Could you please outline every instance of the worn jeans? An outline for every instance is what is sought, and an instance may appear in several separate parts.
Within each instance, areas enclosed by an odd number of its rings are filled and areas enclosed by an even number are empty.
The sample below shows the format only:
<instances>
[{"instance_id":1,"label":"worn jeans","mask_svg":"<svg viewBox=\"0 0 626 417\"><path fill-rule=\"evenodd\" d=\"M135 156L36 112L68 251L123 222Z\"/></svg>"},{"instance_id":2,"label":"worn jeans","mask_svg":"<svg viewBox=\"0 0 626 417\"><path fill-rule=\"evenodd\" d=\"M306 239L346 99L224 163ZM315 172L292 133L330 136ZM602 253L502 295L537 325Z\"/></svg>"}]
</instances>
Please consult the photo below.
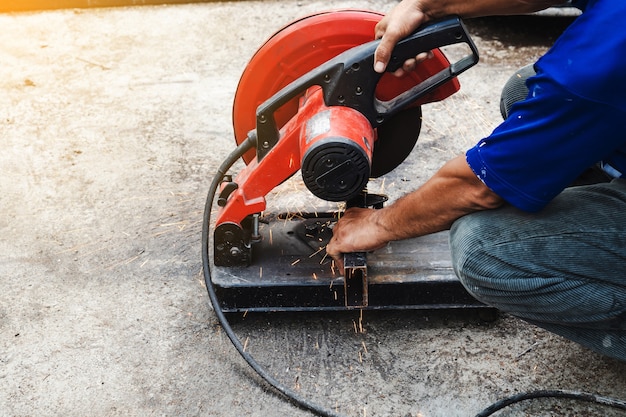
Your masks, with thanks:
<instances>
[{"instance_id":1,"label":"worn jeans","mask_svg":"<svg viewBox=\"0 0 626 417\"><path fill-rule=\"evenodd\" d=\"M465 216L455 222L450 233L453 264L457 275L467 290L478 300L574 341L603 354L626 361L626 180L620 179L608 183L568 188L539 213L526 213L509 206L494 210L479 212Z\"/></svg>"}]
</instances>

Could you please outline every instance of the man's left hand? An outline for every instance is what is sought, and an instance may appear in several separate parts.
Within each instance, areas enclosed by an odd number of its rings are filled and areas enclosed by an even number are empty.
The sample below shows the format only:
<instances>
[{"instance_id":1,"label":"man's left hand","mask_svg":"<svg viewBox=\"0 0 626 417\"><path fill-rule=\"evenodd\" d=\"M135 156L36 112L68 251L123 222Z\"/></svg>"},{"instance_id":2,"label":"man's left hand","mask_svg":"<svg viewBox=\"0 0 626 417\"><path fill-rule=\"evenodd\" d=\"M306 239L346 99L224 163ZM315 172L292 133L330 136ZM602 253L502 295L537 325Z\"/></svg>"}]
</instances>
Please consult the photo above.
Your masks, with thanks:
<instances>
[{"instance_id":1,"label":"man's left hand","mask_svg":"<svg viewBox=\"0 0 626 417\"><path fill-rule=\"evenodd\" d=\"M353 252L369 252L383 247L388 243L387 234L378 221L378 217L382 210L378 210L361 208L349 208L341 217L335 225L333 229L333 236L326 248L327 254L333 258L339 268L343 273L343 254Z\"/></svg>"}]
</instances>

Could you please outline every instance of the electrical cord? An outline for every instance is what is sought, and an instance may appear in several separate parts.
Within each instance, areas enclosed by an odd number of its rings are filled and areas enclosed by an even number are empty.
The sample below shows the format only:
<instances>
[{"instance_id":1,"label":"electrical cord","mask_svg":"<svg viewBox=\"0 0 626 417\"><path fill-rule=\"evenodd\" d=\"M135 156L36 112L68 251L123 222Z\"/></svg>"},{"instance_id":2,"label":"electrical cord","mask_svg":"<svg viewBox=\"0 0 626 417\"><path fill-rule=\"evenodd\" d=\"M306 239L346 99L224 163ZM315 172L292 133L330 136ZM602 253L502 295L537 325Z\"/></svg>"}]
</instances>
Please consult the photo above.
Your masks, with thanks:
<instances>
[{"instance_id":1,"label":"electrical cord","mask_svg":"<svg viewBox=\"0 0 626 417\"><path fill-rule=\"evenodd\" d=\"M494 403L487 408L476 415L475 417L487 417L500 410L513 404L526 400L541 398L563 398L594 403L626 411L626 402L621 400L598 396L594 394L582 392L559 390L538 390L540 391L526 392L514 395L500 400Z\"/></svg>"},{"instance_id":2,"label":"electrical cord","mask_svg":"<svg viewBox=\"0 0 626 417\"><path fill-rule=\"evenodd\" d=\"M204 278L210 300L219 323L238 352L253 370L265 381L291 402L304 409L324 417L342 417L337 414L304 398L278 381L264 369L257 362L249 353L245 352L244 346L234 332L222 310L211 278L209 254L209 236L211 208L218 188L224 177L232 165L248 151L256 146L256 136L252 134L237 147L220 166L211 184L207 197L204 210L202 230L202 261Z\"/></svg>"},{"instance_id":3,"label":"electrical cord","mask_svg":"<svg viewBox=\"0 0 626 417\"><path fill-rule=\"evenodd\" d=\"M241 356L260 377L292 403L304 409L323 417L342 417L331 410L327 409L304 398L294 391L284 386L265 370L258 363L249 353L245 352L244 346L234 332L221 308L211 277L209 254L209 235L211 208L219 185L232 165L248 151L256 146L257 138L253 133L235 149L220 166L211 184L207 197L204 210L202 229L202 259L204 279L212 306L220 324L233 345ZM626 401L594 395L589 393L559 390L541 390L517 394L497 401L479 413L474 417L487 417L504 408L521 401L540 398L564 398L590 402L626 411Z\"/></svg>"}]
</instances>

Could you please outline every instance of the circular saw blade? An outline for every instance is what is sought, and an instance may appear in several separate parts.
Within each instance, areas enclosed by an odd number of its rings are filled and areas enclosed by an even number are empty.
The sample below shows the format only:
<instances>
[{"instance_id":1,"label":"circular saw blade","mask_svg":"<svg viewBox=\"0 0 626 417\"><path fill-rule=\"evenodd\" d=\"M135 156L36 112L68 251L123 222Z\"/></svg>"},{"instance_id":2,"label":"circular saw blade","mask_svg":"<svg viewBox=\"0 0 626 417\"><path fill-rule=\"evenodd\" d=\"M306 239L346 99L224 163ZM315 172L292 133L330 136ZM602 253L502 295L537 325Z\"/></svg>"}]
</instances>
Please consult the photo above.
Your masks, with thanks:
<instances>
[{"instance_id":1,"label":"circular saw blade","mask_svg":"<svg viewBox=\"0 0 626 417\"><path fill-rule=\"evenodd\" d=\"M291 82L343 52L358 45L374 40L374 28L384 15L377 12L360 10L340 10L319 13L302 18L282 28L273 35L261 46L248 63L239 82L235 95L233 107L233 125L236 143L239 144L246 140L248 133L256 127L256 109L261 104ZM418 106L417 110L408 108L409 115L393 117L385 126L402 120L403 126L390 126L378 129L378 139L374 149L372 176L376 177L385 174L399 165L412 150L416 142L421 124L421 113ZM411 74L400 79L387 72L380 80L376 90L377 97L382 100L387 100L417 84L420 78ZM298 111L298 98L294 98L278 110L274 115L278 128L284 126ZM243 160L247 165L255 156L255 151L251 150L243 156Z\"/></svg>"},{"instance_id":2,"label":"circular saw blade","mask_svg":"<svg viewBox=\"0 0 626 417\"><path fill-rule=\"evenodd\" d=\"M378 127L377 132L378 138L375 142L370 176L376 178L386 174L393 170L406 159L413 149L418 139L421 127L422 119L421 106L415 106L406 109L398 113L385 123Z\"/></svg>"}]
</instances>

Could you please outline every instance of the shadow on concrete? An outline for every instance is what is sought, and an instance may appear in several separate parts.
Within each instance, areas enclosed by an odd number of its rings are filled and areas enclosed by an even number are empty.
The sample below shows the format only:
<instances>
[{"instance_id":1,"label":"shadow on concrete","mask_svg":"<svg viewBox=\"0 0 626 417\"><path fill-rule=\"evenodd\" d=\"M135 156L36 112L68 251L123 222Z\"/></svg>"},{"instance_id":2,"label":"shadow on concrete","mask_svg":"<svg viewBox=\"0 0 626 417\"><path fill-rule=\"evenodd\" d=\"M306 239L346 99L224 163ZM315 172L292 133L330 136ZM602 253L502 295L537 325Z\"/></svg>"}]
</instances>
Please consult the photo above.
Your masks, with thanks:
<instances>
[{"instance_id":1,"label":"shadow on concrete","mask_svg":"<svg viewBox=\"0 0 626 417\"><path fill-rule=\"evenodd\" d=\"M562 32L575 20L576 16L565 16L557 15L553 16L537 15L518 15L514 16L499 16L469 19L465 21L468 29L472 35L478 36L486 40L497 40L507 45L517 47L526 47L551 45Z\"/></svg>"}]
</instances>

